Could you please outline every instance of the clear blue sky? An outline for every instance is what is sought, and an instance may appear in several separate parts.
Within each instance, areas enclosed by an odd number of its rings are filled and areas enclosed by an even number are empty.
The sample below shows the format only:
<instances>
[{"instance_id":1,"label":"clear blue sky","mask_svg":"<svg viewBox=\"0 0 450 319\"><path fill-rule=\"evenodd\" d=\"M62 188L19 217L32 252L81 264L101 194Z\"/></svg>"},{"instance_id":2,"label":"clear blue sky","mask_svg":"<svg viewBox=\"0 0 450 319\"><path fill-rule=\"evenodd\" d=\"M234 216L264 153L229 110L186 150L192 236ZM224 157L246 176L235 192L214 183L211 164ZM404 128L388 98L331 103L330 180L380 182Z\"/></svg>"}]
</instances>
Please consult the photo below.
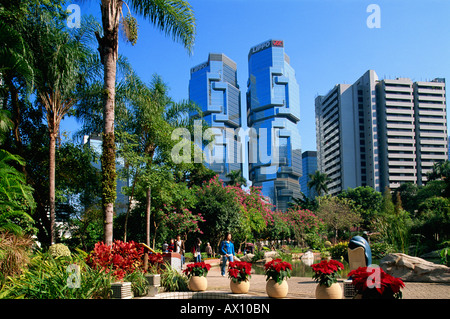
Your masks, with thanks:
<instances>
[{"instance_id":1,"label":"clear blue sky","mask_svg":"<svg viewBox=\"0 0 450 319\"><path fill-rule=\"evenodd\" d=\"M191 0L197 21L197 32L193 55L189 56L181 44L174 42L156 29L146 21L138 17L139 29L139 38L135 47L120 40L119 52L127 57L142 79L149 81L154 73L160 74L170 88L170 95L175 100L188 99L189 68L207 60L209 52L224 53L238 64L238 80L242 94L242 105L245 109L245 97L248 72L247 57L250 47L272 38L284 40L285 50L295 71L300 90L301 120L299 124L303 151L316 149L314 102L315 96L325 94L337 83L353 83L368 69L374 69L380 78L407 77L417 81L443 77L450 82L450 1L444 0L248 0ZM381 28L368 28L366 22L369 14L366 9L369 4L378 4L381 10ZM80 4L82 14L100 15L99 0L85 1ZM62 130L73 132L77 130L75 121L69 120L64 123Z\"/></svg>"}]
</instances>

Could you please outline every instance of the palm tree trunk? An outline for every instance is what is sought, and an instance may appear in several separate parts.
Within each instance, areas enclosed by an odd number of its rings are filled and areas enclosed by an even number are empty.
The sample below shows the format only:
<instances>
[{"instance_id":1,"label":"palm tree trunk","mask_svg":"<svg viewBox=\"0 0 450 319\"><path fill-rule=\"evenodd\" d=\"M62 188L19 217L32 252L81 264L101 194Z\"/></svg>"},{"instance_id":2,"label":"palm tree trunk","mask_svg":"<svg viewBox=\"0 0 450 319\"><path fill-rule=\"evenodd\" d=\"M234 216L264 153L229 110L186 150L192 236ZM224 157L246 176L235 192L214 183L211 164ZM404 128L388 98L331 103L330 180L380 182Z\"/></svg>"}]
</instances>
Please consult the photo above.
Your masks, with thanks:
<instances>
[{"instance_id":1,"label":"palm tree trunk","mask_svg":"<svg viewBox=\"0 0 450 319\"><path fill-rule=\"evenodd\" d=\"M55 244L55 185L55 181L56 159L56 132L50 132L49 161L49 197L50 219L50 240L51 244Z\"/></svg>"},{"instance_id":2,"label":"palm tree trunk","mask_svg":"<svg viewBox=\"0 0 450 319\"><path fill-rule=\"evenodd\" d=\"M103 36L101 38L97 32L96 35L98 42L101 61L104 66L104 87L103 91L104 97L103 120L104 120L101 164L102 162L102 199L104 218L104 241L106 245L111 245L113 238L113 224L114 204L116 197L116 181L115 158L115 141L114 130L115 96L116 66L118 55L118 36L119 20L122 8L122 0L102 0L101 9L102 14Z\"/></svg>"}]
</instances>

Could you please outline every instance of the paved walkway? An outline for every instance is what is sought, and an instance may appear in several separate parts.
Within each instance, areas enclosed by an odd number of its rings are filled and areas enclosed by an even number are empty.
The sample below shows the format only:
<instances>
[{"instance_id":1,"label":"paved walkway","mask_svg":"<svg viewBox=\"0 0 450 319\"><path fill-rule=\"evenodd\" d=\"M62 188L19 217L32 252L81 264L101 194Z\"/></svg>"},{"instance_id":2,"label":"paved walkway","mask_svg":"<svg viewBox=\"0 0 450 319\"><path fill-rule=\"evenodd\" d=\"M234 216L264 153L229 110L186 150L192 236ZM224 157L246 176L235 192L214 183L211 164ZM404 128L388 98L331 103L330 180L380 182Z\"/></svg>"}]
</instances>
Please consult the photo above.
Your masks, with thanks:
<instances>
[{"instance_id":1,"label":"paved walkway","mask_svg":"<svg viewBox=\"0 0 450 319\"><path fill-rule=\"evenodd\" d=\"M450 284L440 283L425 283L405 282L405 288L402 290L403 294L403 299L450 299ZM287 299L315 299L315 289L317 284L312 278L302 277L292 277L288 279L289 291ZM221 276L219 266L213 266L208 274L208 285L207 292L230 292L229 284L230 280L227 276L223 277ZM248 295L254 297L267 297L265 289L266 281L264 275L260 275L252 274L250 281L250 289Z\"/></svg>"}]
</instances>

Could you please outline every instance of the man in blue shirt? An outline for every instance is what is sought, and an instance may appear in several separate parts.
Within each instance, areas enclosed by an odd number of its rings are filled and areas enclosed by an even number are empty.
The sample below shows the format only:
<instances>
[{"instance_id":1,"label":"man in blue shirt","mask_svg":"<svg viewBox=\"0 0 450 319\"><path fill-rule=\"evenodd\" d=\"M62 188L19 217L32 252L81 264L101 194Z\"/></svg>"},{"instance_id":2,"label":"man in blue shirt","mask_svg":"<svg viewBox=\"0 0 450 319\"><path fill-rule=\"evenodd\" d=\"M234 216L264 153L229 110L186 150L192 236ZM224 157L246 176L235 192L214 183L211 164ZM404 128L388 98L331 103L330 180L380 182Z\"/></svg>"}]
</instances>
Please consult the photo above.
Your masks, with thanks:
<instances>
[{"instance_id":1,"label":"man in blue shirt","mask_svg":"<svg viewBox=\"0 0 450 319\"><path fill-rule=\"evenodd\" d=\"M221 242L220 247L220 251L222 256L221 271L221 275L225 277L225 269L227 261L233 262L235 253L234 249L234 245L231 241L231 235L232 234L228 233L226 239Z\"/></svg>"}]
</instances>

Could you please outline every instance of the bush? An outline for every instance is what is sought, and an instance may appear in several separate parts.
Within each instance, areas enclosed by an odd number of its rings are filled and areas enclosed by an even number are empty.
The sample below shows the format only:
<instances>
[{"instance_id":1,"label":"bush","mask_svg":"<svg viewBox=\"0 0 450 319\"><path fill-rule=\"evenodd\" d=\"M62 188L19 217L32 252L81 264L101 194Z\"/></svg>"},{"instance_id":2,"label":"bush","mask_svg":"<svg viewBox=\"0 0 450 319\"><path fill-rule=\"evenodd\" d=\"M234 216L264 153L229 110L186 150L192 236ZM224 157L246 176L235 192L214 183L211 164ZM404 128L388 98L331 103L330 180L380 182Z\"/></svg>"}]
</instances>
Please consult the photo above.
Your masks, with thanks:
<instances>
[{"instance_id":1,"label":"bush","mask_svg":"<svg viewBox=\"0 0 450 319\"><path fill-rule=\"evenodd\" d=\"M19 275L21 272L23 267L29 262L33 241L30 237L26 236L20 236L8 233L0 233L0 288L8 276Z\"/></svg>"},{"instance_id":2,"label":"bush","mask_svg":"<svg viewBox=\"0 0 450 319\"><path fill-rule=\"evenodd\" d=\"M59 244L54 244L49 247L48 251L51 256L56 258L64 256L65 257L70 257L71 253L68 247L63 244L57 243Z\"/></svg>"},{"instance_id":3,"label":"bush","mask_svg":"<svg viewBox=\"0 0 450 319\"><path fill-rule=\"evenodd\" d=\"M20 276L13 276L8 278L0 293L0 298L50 299L88 299L109 298L111 291L111 275L103 271L90 268L84 261L85 255L80 253L74 256L66 257L53 257L48 253L44 253L38 252L31 260L26 269Z\"/></svg>"},{"instance_id":4,"label":"bush","mask_svg":"<svg viewBox=\"0 0 450 319\"><path fill-rule=\"evenodd\" d=\"M180 274L177 270L170 265L171 264L166 263L163 271L161 275L161 285L167 292L182 291L188 291L188 279L184 274Z\"/></svg>"},{"instance_id":5,"label":"bush","mask_svg":"<svg viewBox=\"0 0 450 319\"><path fill-rule=\"evenodd\" d=\"M383 242L379 242L377 243L371 243L370 246L373 260L374 259L380 259L384 258L387 254L395 252L393 245Z\"/></svg>"},{"instance_id":6,"label":"bush","mask_svg":"<svg viewBox=\"0 0 450 319\"><path fill-rule=\"evenodd\" d=\"M144 250L143 246L132 241L128 242L116 241L110 246L106 246L103 242L99 242L96 244L94 249L87 258L87 262L92 268L104 270L106 272L113 271L113 275L118 279L123 279L125 275L132 273L143 265L143 258Z\"/></svg>"},{"instance_id":7,"label":"bush","mask_svg":"<svg viewBox=\"0 0 450 319\"><path fill-rule=\"evenodd\" d=\"M341 260L341 258L348 260L348 242L341 242L328 248L329 253L330 251L331 257L331 258L337 260Z\"/></svg>"},{"instance_id":8,"label":"bush","mask_svg":"<svg viewBox=\"0 0 450 319\"><path fill-rule=\"evenodd\" d=\"M139 270L133 272L126 275L125 276L123 280L126 282L131 282L131 287L134 297L138 297L147 295L148 291L148 282L146 278L145 277L143 272Z\"/></svg>"}]
</instances>

